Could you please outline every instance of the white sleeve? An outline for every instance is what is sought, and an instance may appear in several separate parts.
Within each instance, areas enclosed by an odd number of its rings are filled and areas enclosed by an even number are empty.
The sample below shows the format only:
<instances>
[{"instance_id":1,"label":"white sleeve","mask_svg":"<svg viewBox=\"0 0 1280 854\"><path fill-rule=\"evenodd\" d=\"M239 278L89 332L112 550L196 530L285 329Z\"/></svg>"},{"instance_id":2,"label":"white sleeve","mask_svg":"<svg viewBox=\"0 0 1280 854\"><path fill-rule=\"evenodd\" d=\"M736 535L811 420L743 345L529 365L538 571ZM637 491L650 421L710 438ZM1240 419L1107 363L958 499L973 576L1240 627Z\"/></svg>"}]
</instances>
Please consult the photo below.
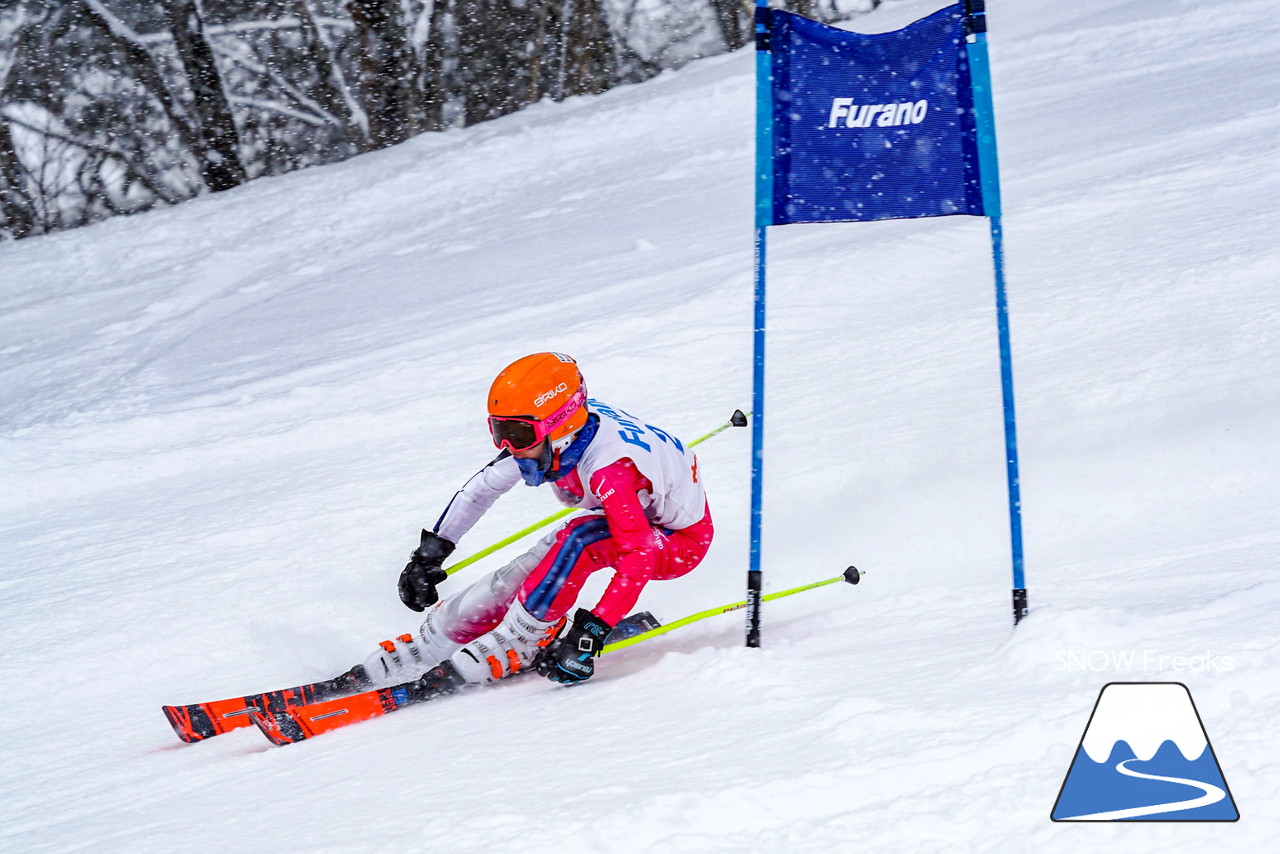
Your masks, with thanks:
<instances>
[{"instance_id":1,"label":"white sleeve","mask_svg":"<svg viewBox=\"0 0 1280 854\"><path fill-rule=\"evenodd\" d=\"M522 479L517 462L507 451L503 452L471 478L454 496L433 529L441 537L456 544L498 499Z\"/></svg>"}]
</instances>

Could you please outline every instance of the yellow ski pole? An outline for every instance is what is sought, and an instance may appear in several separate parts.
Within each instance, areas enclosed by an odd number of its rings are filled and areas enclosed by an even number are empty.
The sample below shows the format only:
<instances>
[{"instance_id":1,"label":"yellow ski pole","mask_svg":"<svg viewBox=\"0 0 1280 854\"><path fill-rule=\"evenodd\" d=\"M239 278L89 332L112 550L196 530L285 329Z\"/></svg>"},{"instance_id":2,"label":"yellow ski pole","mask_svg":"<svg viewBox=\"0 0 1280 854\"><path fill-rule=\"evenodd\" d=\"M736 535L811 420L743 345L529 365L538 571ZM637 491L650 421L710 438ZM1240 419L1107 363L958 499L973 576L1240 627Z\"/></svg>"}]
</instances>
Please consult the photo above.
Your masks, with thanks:
<instances>
[{"instance_id":1,"label":"yellow ski pole","mask_svg":"<svg viewBox=\"0 0 1280 854\"><path fill-rule=\"evenodd\" d=\"M747 600L705 610L675 621L607 645L603 649L601 654L607 653L637 644L686 625L706 618L742 609L748 605ZM843 581L855 586L866 573L850 565L842 575L763 596L762 601L767 602Z\"/></svg>"},{"instance_id":2,"label":"yellow ski pole","mask_svg":"<svg viewBox=\"0 0 1280 854\"><path fill-rule=\"evenodd\" d=\"M450 575L463 568L470 565L540 529L576 512L574 508L567 508L553 514L514 533L445 569L446 573ZM728 421L710 432L690 442L688 446L693 447L705 441L731 427L747 425L750 414L737 409Z\"/></svg>"}]
</instances>

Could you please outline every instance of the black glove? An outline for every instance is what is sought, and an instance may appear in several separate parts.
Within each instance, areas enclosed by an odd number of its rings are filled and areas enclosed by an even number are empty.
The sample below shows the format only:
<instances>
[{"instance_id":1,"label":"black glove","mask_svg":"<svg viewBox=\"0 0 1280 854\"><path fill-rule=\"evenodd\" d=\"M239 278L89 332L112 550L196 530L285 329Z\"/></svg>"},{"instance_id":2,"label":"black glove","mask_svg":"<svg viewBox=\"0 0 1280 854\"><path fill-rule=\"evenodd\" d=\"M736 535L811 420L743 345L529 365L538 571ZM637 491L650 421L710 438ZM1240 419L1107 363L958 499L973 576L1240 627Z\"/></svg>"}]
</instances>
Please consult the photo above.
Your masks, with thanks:
<instances>
[{"instance_id":1,"label":"black glove","mask_svg":"<svg viewBox=\"0 0 1280 854\"><path fill-rule=\"evenodd\" d=\"M439 601L439 596L436 586L448 577L442 566L443 562L455 549L455 544L431 532L424 529L421 536L421 544L412 554L399 579L399 595L404 604L411 609L420 612Z\"/></svg>"},{"instance_id":2,"label":"black glove","mask_svg":"<svg viewBox=\"0 0 1280 854\"><path fill-rule=\"evenodd\" d=\"M556 640L538 652L532 663L537 672L556 682L570 684L588 680L594 673L594 658L602 649L611 627L588 610L579 607L575 615L573 625L563 630Z\"/></svg>"}]
</instances>

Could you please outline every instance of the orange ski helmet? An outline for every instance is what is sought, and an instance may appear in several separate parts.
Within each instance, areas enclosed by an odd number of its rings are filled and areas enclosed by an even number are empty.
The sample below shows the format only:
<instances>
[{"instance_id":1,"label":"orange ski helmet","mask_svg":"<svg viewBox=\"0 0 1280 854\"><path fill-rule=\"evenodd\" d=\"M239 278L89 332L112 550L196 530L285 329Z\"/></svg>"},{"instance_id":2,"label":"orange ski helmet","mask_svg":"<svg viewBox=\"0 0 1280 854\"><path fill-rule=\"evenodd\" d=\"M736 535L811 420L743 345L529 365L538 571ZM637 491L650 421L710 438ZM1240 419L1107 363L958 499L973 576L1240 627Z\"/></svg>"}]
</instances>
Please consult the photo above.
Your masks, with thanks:
<instances>
[{"instance_id":1,"label":"orange ski helmet","mask_svg":"<svg viewBox=\"0 0 1280 854\"><path fill-rule=\"evenodd\" d=\"M564 354L545 352L523 357L505 368L492 383L488 399L489 427L495 446L513 451L530 449L546 438L554 442L580 430L587 422L586 387L575 360Z\"/></svg>"}]
</instances>

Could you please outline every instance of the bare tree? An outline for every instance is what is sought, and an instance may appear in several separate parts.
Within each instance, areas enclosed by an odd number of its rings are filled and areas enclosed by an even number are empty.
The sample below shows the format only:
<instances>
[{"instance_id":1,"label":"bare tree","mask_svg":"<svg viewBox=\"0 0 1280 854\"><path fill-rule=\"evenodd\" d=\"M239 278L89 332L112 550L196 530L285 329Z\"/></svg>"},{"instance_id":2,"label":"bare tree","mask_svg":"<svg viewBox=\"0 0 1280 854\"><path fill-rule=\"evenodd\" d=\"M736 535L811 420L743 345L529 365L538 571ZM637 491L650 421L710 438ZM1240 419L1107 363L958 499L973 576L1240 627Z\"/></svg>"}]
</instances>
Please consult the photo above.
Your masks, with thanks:
<instances>
[{"instance_id":1,"label":"bare tree","mask_svg":"<svg viewBox=\"0 0 1280 854\"><path fill-rule=\"evenodd\" d=\"M559 100L576 95L603 92L613 84L618 63L617 47L599 0L541 0L533 10L533 19L526 29L533 34L529 66L531 70L530 102L546 96Z\"/></svg>"},{"instance_id":2,"label":"bare tree","mask_svg":"<svg viewBox=\"0 0 1280 854\"><path fill-rule=\"evenodd\" d=\"M743 0L709 0L726 48L731 51L743 46L750 40L752 29Z\"/></svg>"},{"instance_id":3,"label":"bare tree","mask_svg":"<svg viewBox=\"0 0 1280 854\"><path fill-rule=\"evenodd\" d=\"M372 141L376 147L383 147L403 141L423 129L424 121L420 94L417 83L420 76L417 59L411 48L402 18L400 0L349 0L348 7L359 37L361 52L361 79Z\"/></svg>"},{"instance_id":4,"label":"bare tree","mask_svg":"<svg viewBox=\"0 0 1280 854\"><path fill-rule=\"evenodd\" d=\"M406 139L419 132L495 119L545 98L555 100L602 91L621 82L632 82L750 40L749 0L216 0L0 0L0 72L11 70L21 32L33 39L6 92L0 85L0 233L31 234L185 200L203 191L225 189L254 177L337 160ZM828 19L853 6L875 6L879 0L789 0L791 7Z\"/></svg>"},{"instance_id":5,"label":"bare tree","mask_svg":"<svg viewBox=\"0 0 1280 854\"><path fill-rule=\"evenodd\" d=\"M368 117L352 97L344 72L335 55L332 44L317 22L312 0L295 0L294 5L301 26L305 56L315 71L317 82L310 92L327 111L342 123L348 138L356 142L359 150L367 149L370 141Z\"/></svg>"},{"instance_id":6,"label":"bare tree","mask_svg":"<svg viewBox=\"0 0 1280 854\"><path fill-rule=\"evenodd\" d=\"M562 31L563 96L596 94L607 90L612 83L611 72L615 65L615 55L608 27L599 0L564 0L562 14L565 22Z\"/></svg>"},{"instance_id":7,"label":"bare tree","mask_svg":"<svg viewBox=\"0 0 1280 854\"><path fill-rule=\"evenodd\" d=\"M237 150L239 139L231 109L213 51L204 31L204 16L200 0L168 0L168 10L175 46L193 96L193 107L205 154L200 163L201 175L209 189L215 192L232 188L245 182L247 178Z\"/></svg>"},{"instance_id":8,"label":"bare tree","mask_svg":"<svg viewBox=\"0 0 1280 854\"><path fill-rule=\"evenodd\" d=\"M7 109L3 118L14 128L23 132L23 139L14 146L31 200L32 232L50 232L84 223L85 199L76 192L77 177L83 168L84 152L66 132L57 116L36 103L28 102L22 105L23 118L14 117L15 108Z\"/></svg>"},{"instance_id":9,"label":"bare tree","mask_svg":"<svg viewBox=\"0 0 1280 854\"><path fill-rule=\"evenodd\" d=\"M433 0L429 19L428 34L424 48L424 56L422 74L422 98L424 118L424 129L429 130L441 130L445 128L444 107L449 95L449 87L446 80L446 61L449 48L449 26L453 19L452 12L453 0Z\"/></svg>"},{"instance_id":10,"label":"bare tree","mask_svg":"<svg viewBox=\"0 0 1280 854\"><path fill-rule=\"evenodd\" d=\"M542 46L530 36L538 12L539 2L518 5L510 0L454 0L458 33L457 47L460 94L464 100L465 122L469 125L506 115L535 100L535 87L531 86L533 74L528 56L539 52Z\"/></svg>"},{"instance_id":11,"label":"bare tree","mask_svg":"<svg viewBox=\"0 0 1280 854\"><path fill-rule=\"evenodd\" d=\"M6 233L15 238L25 237L34 230L34 202L27 187L27 176L25 168L16 150L10 128L3 111L7 99L9 75L17 63L23 47L24 37L19 35L9 57L0 56L0 218L0 234Z\"/></svg>"},{"instance_id":12,"label":"bare tree","mask_svg":"<svg viewBox=\"0 0 1280 854\"><path fill-rule=\"evenodd\" d=\"M159 65L135 32L121 21L101 0L75 0L84 12L83 20L98 31L99 35L123 54L126 68L160 104L170 124L197 162L201 176L218 171L215 152L209 148L202 133L188 120L181 107L179 100L166 81Z\"/></svg>"},{"instance_id":13,"label":"bare tree","mask_svg":"<svg viewBox=\"0 0 1280 854\"><path fill-rule=\"evenodd\" d=\"M32 233L35 225L34 215L35 205L27 186L26 171L16 151L8 123L0 113L0 215L3 219L0 223L0 233L7 233L15 238L22 238Z\"/></svg>"}]
</instances>

